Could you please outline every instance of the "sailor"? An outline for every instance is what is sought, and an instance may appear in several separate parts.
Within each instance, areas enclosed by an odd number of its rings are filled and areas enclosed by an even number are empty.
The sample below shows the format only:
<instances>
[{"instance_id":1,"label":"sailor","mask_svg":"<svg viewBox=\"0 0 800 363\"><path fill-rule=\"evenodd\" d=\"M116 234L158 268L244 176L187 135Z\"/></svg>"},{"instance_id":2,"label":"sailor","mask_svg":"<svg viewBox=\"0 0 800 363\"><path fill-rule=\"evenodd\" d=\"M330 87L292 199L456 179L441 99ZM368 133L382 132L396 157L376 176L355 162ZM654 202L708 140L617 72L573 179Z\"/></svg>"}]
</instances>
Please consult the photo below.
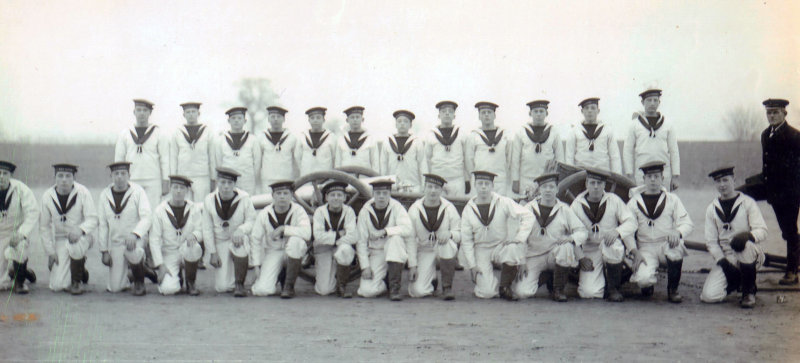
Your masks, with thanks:
<instances>
[{"instance_id":1,"label":"sailor","mask_svg":"<svg viewBox=\"0 0 800 363\"><path fill-rule=\"evenodd\" d=\"M599 107L599 98L588 98L579 103L584 119L580 126L574 127L566 139L565 160L567 164L579 167L592 167L612 172L617 174L622 173L619 146L611 131L605 123L598 121Z\"/></svg>"},{"instance_id":2,"label":"sailor","mask_svg":"<svg viewBox=\"0 0 800 363\"><path fill-rule=\"evenodd\" d=\"M473 131L465 141L465 160L467 171L471 172L478 171L488 171L496 175L493 182L494 192L505 197L510 191L510 170L512 155L512 135L507 135L505 130L495 125L496 110L499 106L490 102L478 102L475 106L478 111L481 124L480 128Z\"/></svg>"},{"instance_id":3,"label":"sailor","mask_svg":"<svg viewBox=\"0 0 800 363\"><path fill-rule=\"evenodd\" d=\"M215 166L216 159L214 155L213 138L213 133L207 126L198 121L201 103L197 102L189 102L180 104L183 110L183 116L187 123L177 129L170 140L170 175L185 175L193 181L189 195L189 199L196 203L202 203L206 196L215 189Z\"/></svg>"},{"instance_id":4,"label":"sailor","mask_svg":"<svg viewBox=\"0 0 800 363\"><path fill-rule=\"evenodd\" d=\"M244 129L246 118L247 108L243 107L235 107L225 111L230 125L230 129L220 134L216 142L215 165L232 169L241 175L237 181L237 187L252 195L256 192L256 177L260 175L261 159L261 149L258 144L257 138Z\"/></svg>"},{"instance_id":5,"label":"sailor","mask_svg":"<svg viewBox=\"0 0 800 363\"><path fill-rule=\"evenodd\" d=\"M421 193L423 181L422 175L427 172L427 166L423 141L416 136L409 133L415 116L411 111L399 110L393 113L397 133L387 138L382 148L381 157L382 175L396 175L396 182L394 186L396 191L414 193Z\"/></svg>"},{"instance_id":6,"label":"sailor","mask_svg":"<svg viewBox=\"0 0 800 363\"><path fill-rule=\"evenodd\" d=\"M258 138L259 146L261 150L261 190L268 193L270 192L269 185L278 180L295 180L300 157L300 144L297 138L288 130L284 126L287 110L278 106L267 107L269 126L268 130L264 131Z\"/></svg>"},{"instance_id":7,"label":"sailor","mask_svg":"<svg viewBox=\"0 0 800 363\"><path fill-rule=\"evenodd\" d=\"M357 166L377 171L381 170L380 166L379 145L376 137L363 128L364 116L364 107L358 106L353 106L343 111L347 117L346 121L348 126L343 134L339 139L337 145L336 167L351 166Z\"/></svg>"},{"instance_id":8,"label":"sailor","mask_svg":"<svg viewBox=\"0 0 800 363\"><path fill-rule=\"evenodd\" d=\"M330 131L324 128L325 118L327 109L323 107L313 107L305 111L311 128L303 132L301 138L298 142L299 148L299 174L302 176L318 171L324 171L333 169L336 155L336 138Z\"/></svg>"},{"instance_id":9,"label":"sailor","mask_svg":"<svg viewBox=\"0 0 800 363\"><path fill-rule=\"evenodd\" d=\"M662 91L658 89L650 89L640 93L641 101L645 111L633 113L637 121L631 126L623 146L623 155L624 171L628 177L635 180L638 185L643 184L643 175L638 167L652 161L660 161L665 163L664 177L666 187L671 190L677 189L680 170L680 157L676 132L671 122L666 122L664 116L658 111Z\"/></svg>"},{"instance_id":10,"label":"sailor","mask_svg":"<svg viewBox=\"0 0 800 363\"><path fill-rule=\"evenodd\" d=\"M512 165L511 169L512 189L514 193L525 195L534 188L533 182L535 178L549 171L554 171L557 162L564 162L564 148L561 138L550 123L547 122L549 100L536 100L526 104L529 108L529 115L532 121L524 126L522 132L518 133L515 139L512 154Z\"/></svg>"},{"instance_id":11,"label":"sailor","mask_svg":"<svg viewBox=\"0 0 800 363\"><path fill-rule=\"evenodd\" d=\"M332 181L324 185L322 192L325 197L326 203L316 209L313 215L313 245L316 275L314 290L321 295L326 295L335 292L338 297L351 298L353 294L347 291L346 286L350 277L351 265L355 258L355 245L359 239L358 229L356 223L357 217L353 208L345 204L347 196L346 188L349 184L342 182Z\"/></svg>"},{"instance_id":12,"label":"sailor","mask_svg":"<svg viewBox=\"0 0 800 363\"><path fill-rule=\"evenodd\" d=\"M3 254L0 258L0 289L13 289L15 293L24 294L29 291L25 279L33 283L37 280L35 273L27 267L31 232L35 227L39 217L39 207L32 191L23 183L13 177L17 165L8 161L0 160L0 250Z\"/></svg>"},{"instance_id":13,"label":"sailor","mask_svg":"<svg viewBox=\"0 0 800 363\"><path fill-rule=\"evenodd\" d=\"M449 197L465 197L470 191L470 176L465 168L464 141L468 134L463 132L460 128L453 123L458 105L452 101L442 101L434 105L438 110L439 125L432 129L425 143L427 163L430 170L445 178L448 182L444 187L444 196Z\"/></svg>"}]
</instances>

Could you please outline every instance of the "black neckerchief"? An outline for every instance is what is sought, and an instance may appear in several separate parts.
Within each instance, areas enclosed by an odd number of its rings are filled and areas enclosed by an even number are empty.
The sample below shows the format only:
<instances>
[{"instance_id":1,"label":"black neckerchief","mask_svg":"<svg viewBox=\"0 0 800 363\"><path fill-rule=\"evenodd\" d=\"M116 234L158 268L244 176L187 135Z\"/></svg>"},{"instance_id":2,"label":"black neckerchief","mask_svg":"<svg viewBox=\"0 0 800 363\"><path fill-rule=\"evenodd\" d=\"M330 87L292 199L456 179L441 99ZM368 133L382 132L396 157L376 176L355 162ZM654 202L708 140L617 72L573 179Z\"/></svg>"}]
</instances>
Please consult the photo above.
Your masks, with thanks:
<instances>
[{"instance_id":1,"label":"black neckerchief","mask_svg":"<svg viewBox=\"0 0 800 363\"><path fill-rule=\"evenodd\" d=\"M233 202L236 198L238 196L238 192L234 191L234 194L232 198L228 200L222 200L221 196L218 193L215 199L215 206L216 212L218 216L223 222L223 227L229 227L229 221L235 213L238 207L240 201Z\"/></svg>"},{"instance_id":2,"label":"black neckerchief","mask_svg":"<svg viewBox=\"0 0 800 363\"><path fill-rule=\"evenodd\" d=\"M116 191L112 188L110 189L111 191L113 202L109 199L109 205L115 216L115 219L119 219L121 214L126 207L129 200L130 200L130 196L127 198L123 198L129 189L129 185L127 190L119 192Z\"/></svg>"},{"instance_id":3,"label":"black neckerchief","mask_svg":"<svg viewBox=\"0 0 800 363\"><path fill-rule=\"evenodd\" d=\"M495 147L501 142L503 135L504 131L497 129L491 130L481 130L483 129L476 130L483 141L489 148L489 152L495 152Z\"/></svg>"},{"instance_id":4,"label":"black neckerchief","mask_svg":"<svg viewBox=\"0 0 800 363\"><path fill-rule=\"evenodd\" d=\"M663 125L664 119L660 114L657 116L657 121L654 123L651 122L650 117L646 117L646 118L641 115L638 116L638 119L641 125L647 129L651 138L655 138L655 132Z\"/></svg>"},{"instance_id":5,"label":"black neckerchief","mask_svg":"<svg viewBox=\"0 0 800 363\"><path fill-rule=\"evenodd\" d=\"M722 208L715 206L715 211L718 217L723 223L723 230L730 230L731 228L730 224L736 216L740 206L733 207L735 203L738 199L739 195L738 194L734 197L726 200L719 198L719 203Z\"/></svg>"},{"instance_id":6,"label":"black neckerchief","mask_svg":"<svg viewBox=\"0 0 800 363\"><path fill-rule=\"evenodd\" d=\"M541 145L547 141L550 135L551 127L550 125L540 125L527 124L525 128L525 132L532 143L535 144L535 152L540 154L541 150Z\"/></svg>"},{"instance_id":7,"label":"black neckerchief","mask_svg":"<svg viewBox=\"0 0 800 363\"><path fill-rule=\"evenodd\" d=\"M168 205L171 209L167 210L167 215L173 227L177 230L179 235L185 226L188 221L191 210L186 208L187 204L180 207L174 206L168 203Z\"/></svg>"},{"instance_id":8,"label":"black neckerchief","mask_svg":"<svg viewBox=\"0 0 800 363\"><path fill-rule=\"evenodd\" d=\"M589 151L594 151L594 146L595 140L599 137L603 130L603 125L597 124L591 124L581 123L584 129L582 130L584 135L589 141Z\"/></svg>"},{"instance_id":9,"label":"black neckerchief","mask_svg":"<svg viewBox=\"0 0 800 363\"><path fill-rule=\"evenodd\" d=\"M546 228L555 218L558 214L558 210L554 210L556 209L557 204L551 207L543 206L537 204L539 211L535 208L531 208L535 216L540 227L540 234L545 236L546 232ZM554 214L553 209L555 212Z\"/></svg>"},{"instance_id":10,"label":"black neckerchief","mask_svg":"<svg viewBox=\"0 0 800 363\"><path fill-rule=\"evenodd\" d=\"M0 212L5 212L9 209L13 193L13 192L9 193L10 189L10 185L8 189L0 190Z\"/></svg>"},{"instance_id":11,"label":"black neckerchief","mask_svg":"<svg viewBox=\"0 0 800 363\"><path fill-rule=\"evenodd\" d=\"M194 125L184 124L185 132L182 133L185 139L190 145L193 149L198 140L202 135L205 129L205 125L200 124Z\"/></svg>"},{"instance_id":12,"label":"black neckerchief","mask_svg":"<svg viewBox=\"0 0 800 363\"><path fill-rule=\"evenodd\" d=\"M476 204L473 210L474 213L485 227L488 227L493 220L496 208L491 206L491 203L484 204Z\"/></svg>"},{"instance_id":13,"label":"black neckerchief","mask_svg":"<svg viewBox=\"0 0 800 363\"><path fill-rule=\"evenodd\" d=\"M581 204L583 210L585 214L592 224L592 232L596 233L599 231L599 227L597 226L603 218L606 211L606 207L607 205L606 201L602 200L598 202L591 202L585 198L588 205L588 208L586 204Z\"/></svg>"},{"instance_id":14,"label":"black neckerchief","mask_svg":"<svg viewBox=\"0 0 800 363\"><path fill-rule=\"evenodd\" d=\"M380 209L376 208L373 203L372 209L375 214L370 214L370 218L374 228L377 230L382 230L386 228L390 220L391 212L388 205L386 208Z\"/></svg>"},{"instance_id":15,"label":"black neckerchief","mask_svg":"<svg viewBox=\"0 0 800 363\"><path fill-rule=\"evenodd\" d=\"M648 226L653 226L653 221L659 218L663 212L665 208L666 202L666 195L663 200L659 205L658 200L660 199L662 192L659 192L659 194L653 195L649 195L642 193L641 198L645 205L644 206L640 203L637 202L637 206L640 211L649 219Z\"/></svg>"},{"instance_id":16,"label":"black neckerchief","mask_svg":"<svg viewBox=\"0 0 800 363\"><path fill-rule=\"evenodd\" d=\"M337 211L333 211L328 208L329 220L325 220L325 231L329 231L333 230L335 232L339 232L342 228L344 220L343 215L344 209ZM338 233L337 236L338 238Z\"/></svg>"},{"instance_id":17,"label":"black neckerchief","mask_svg":"<svg viewBox=\"0 0 800 363\"><path fill-rule=\"evenodd\" d=\"M362 147L365 142L367 138L364 131L359 132L355 132L349 131L345 136L345 140L348 146L351 150L351 156L355 156L357 151Z\"/></svg>"},{"instance_id":18,"label":"black neckerchief","mask_svg":"<svg viewBox=\"0 0 800 363\"><path fill-rule=\"evenodd\" d=\"M233 133L229 131L225 136L226 141L231 149L234 151L234 155L238 157L238 151L243 147L247 140L249 136L249 132L245 131L241 133Z\"/></svg>"},{"instance_id":19,"label":"black neckerchief","mask_svg":"<svg viewBox=\"0 0 800 363\"><path fill-rule=\"evenodd\" d=\"M434 207L429 207L422 205L425 213L419 212L419 217L423 225L428 232L435 232L439 230L444 219L444 215L445 209L442 204Z\"/></svg>"},{"instance_id":20,"label":"black neckerchief","mask_svg":"<svg viewBox=\"0 0 800 363\"><path fill-rule=\"evenodd\" d=\"M269 131L265 131L264 133L266 137L275 147L275 151L281 151L282 144L285 142L289 135L288 132L281 131L277 132Z\"/></svg>"},{"instance_id":21,"label":"black neckerchief","mask_svg":"<svg viewBox=\"0 0 800 363\"><path fill-rule=\"evenodd\" d=\"M63 195L56 192L57 199L52 201L57 211L61 217L61 221L64 222L66 221L66 215L75 205L77 201L77 192L69 199L69 194Z\"/></svg>"},{"instance_id":22,"label":"black neckerchief","mask_svg":"<svg viewBox=\"0 0 800 363\"><path fill-rule=\"evenodd\" d=\"M142 153L142 149L143 145L150 137L154 131L157 125L151 125L148 127L135 127L135 132L130 130L130 134L134 143L136 144L137 148L137 153ZM146 131L142 134L139 129L146 129Z\"/></svg>"},{"instance_id":23,"label":"black neckerchief","mask_svg":"<svg viewBox=\"0 0 800 363\"><path fill-rule=\"evenodd\" d=\"M449 152L452 145L457 139L459 130L454 127L439 127L436 129L434 129L434 134L440 144L441 143L445 148L445 151Z\"/></svg>"},{"instance_id":24,"label":"black neckerchief","mask_svg":"<svg viewBox=\"0 0 800 363\"><path fill-rule=\"evenodd\" d=\"M280 213L273 209L273 212L275 216L274 219L271 214L268 214L270 222L273 228L274 229L275 229L286 224L290 211L291 213L291 208L289 208L286 212Z\"/></svg>"},{"instance_id":25,"label":"black neckerchief","mask_svg":"<svg viewBox=\"0 0 800 363\"><path fill-rule=\"evenodd\" d=\"M410 136L403 136L395 135L389 138L389 143L392 150L397 156L397 160L400 161L404 160L404 156L410 149L412 145L414 140L410 140Z\"/></svg>"},{"instance_id":26,"label":"black neckerchief","mask_svg":"<svg viewBox=\"0 0 800 363\"><path fill-rule=\"evenodd\" d=\"M309 135L305 139L307 144L312 150L312 155L316 157L317 150L326 141L330 134L326 133L325 130L318 132L314 132L309 130Z\"/></svg>"}]
</instances>

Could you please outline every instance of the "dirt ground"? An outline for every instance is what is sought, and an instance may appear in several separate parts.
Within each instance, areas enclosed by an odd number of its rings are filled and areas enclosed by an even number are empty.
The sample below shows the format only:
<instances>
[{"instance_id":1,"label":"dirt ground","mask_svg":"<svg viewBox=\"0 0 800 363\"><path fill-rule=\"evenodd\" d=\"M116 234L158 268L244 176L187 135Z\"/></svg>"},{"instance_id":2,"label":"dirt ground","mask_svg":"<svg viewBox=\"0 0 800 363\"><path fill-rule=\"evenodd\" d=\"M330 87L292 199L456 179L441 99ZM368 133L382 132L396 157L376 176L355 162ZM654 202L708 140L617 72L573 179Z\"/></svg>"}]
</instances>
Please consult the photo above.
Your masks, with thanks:
<instances>
[{"instance_id":1,"label":"dirt ground","mask_svg":"<svg viewBox=\"0 0 800 363\"><path fill-rule=\"evenodd\" d=\"M712 264L709 254L693 251L685 262L681 291L686 301L678 306L666 302L665 274L661 274L654 298L646 301L636 297L636 288L626 286L627 300L621 304L576 299L575 286L570 284L571 301L557 304L546 297L546 288L535 298L514 303L495 299L487 301L474 298L467 272L458 272L455 281L457 301L447 303L436 298L410 299L394 303L385 298L372 299L356 298L348 300L316 296L309 282L298 282L298 297L290 300L251 297L239 299L212 291L213 269L199 272L200 297L158 295L155 285L147 284L148 295L142 298L105 292L106 272L95 247L89 253L90 292L79 297L47 290L46 260L40 247L34 247L30 263L40 278L30 295L7 294L0 308L0 349L3 361L60 360L150 361L155 360L204 361L266 360L271 361L371 361L375 360L408 361L793 361L800 356L800 348L794 343L800 332L800 293L767 291L781 275L767 270L759 275L758 305L753 311L738 308L738 296L731 295L726 303L711 305L699 303L700 289L706 275L699 270ZM713 197L712 190L688 190L679 192L697 225L691 239L701 241L703 209ZM769 253L782 253L777 226L770 209L761 205L770 227ZM787 300L778 304L778 296Z\"/></svg>"}]
</instances>

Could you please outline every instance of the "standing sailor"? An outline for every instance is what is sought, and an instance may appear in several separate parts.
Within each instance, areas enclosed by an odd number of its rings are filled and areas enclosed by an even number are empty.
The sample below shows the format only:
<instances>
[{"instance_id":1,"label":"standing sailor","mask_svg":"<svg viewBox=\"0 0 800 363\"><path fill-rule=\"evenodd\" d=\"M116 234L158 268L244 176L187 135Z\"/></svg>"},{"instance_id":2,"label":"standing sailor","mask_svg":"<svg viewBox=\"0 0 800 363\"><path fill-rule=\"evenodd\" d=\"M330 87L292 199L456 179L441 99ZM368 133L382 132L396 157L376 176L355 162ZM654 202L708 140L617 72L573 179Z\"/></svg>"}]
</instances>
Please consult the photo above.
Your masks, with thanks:
<instances>
[{"instance_id":1,"label":"standing sailor","mask_svg":"<svg viewBox=\"0 0 800 363\"><path fill-rule=\"evenodd\" d=\"M269 185L278 180L293 180L296 178L295 171L297 169L300 156L299 144L297 138L290 132L284 128L286 109L278 106L267 107L269 123L269 128L258 137L261 154L260 164L261 166L261 190L266 193L270 192Z\"/></svg>"},{"instance_id":2,"label":"standing sailor","mask_svg":"<svg viewBox=\"0 0 800 363\"><path fill-rule=\"evenodd\" d=\"M323 107L314 107L305 111L311 128L303 132L302 136L302 140L298 141L299 149L299 172L300 176L306 175L313 172L320 171L325 171L333 169L336 155L336 138L329 130L324 129L325 116L327 109Z\"/></svg>"},{"instance_id":3,"label":"standing sailor","mask_svg":"<svg viewBox=\"0 0 800 363\"><path fill-rule=\"evenodd\" d=\"M322 191L327 203L317 208L313 215L313 244L316 274L315 291L321 295L327 295L335 291L338 296L349 299L353 295L345 289L350 276L350 267L354 260L356 252L354 247L359 238L356 222L357 217L352 207L345 204L347 196L346 191L347 183L332 181L325 185Z\"/></svg>"},{"instance_id":4,"label":"standing sailor","mask_svg":"<svg viewBox=\"0 0 800 363\"><path fill-rule=\"evenodd\" d=\"M249 194L235 186L240 174L233 169L225 168L217 168L217 189L206 197L204 202L203 231L203 239L210 254L210 264L216 268L215 277L215 291L220 292L227 292L234 291L237 296L245 296L244 282L248 266L248 258L250 249L249 237L256 217L256 213Z\"/></svg>"},{"instance_id":5,"label":"standing sailor","mask_svg":"<svg viewBox=\"0 0 800 363\"><path fill-rule=\"evenodd\" d=\"M169 189L167 178L169 173L170 153L168 139L161 128L154 124L148 123L153 109L153 103L147 100L137 99L133 100L135 107L133 113L136 118L135 126L124 130L119 135L116 142L114 162L126 161L132 163L130 173L131 181L141 186L148 196L149 204L153 207L157 206Z\"/></svg>"},{"instance_id":6,"label":"standing sailor","mask_svg":"<svg viewBox=\"0 0 800 363\"><path fill-rule=\"evenodd\" d=\"M75 175L79 167L69 164L55 164L55 185L46 190L41 198L40 221L40 236L45 252L48 256L48 267L50 271L50 289L54 291L68 290L71 294L76 295L82 294L81 283L88 284L89 272L85 269L86 253L93 243L93 234L98 224L94 201L88 189L80 183L75 182Z\"/></svg>"},{"instance_id":7,"label":"standing sailor","mask_svg":"<svg viewBox=\"0 0 800 363\"><path fill-rule=\"evenodd\" d=\"M363 128L364 116L363 118L364 107L358 106L353 106L344 111L347 117L348 128L339 140L337 146L337 155L335 165L336 167L351 166L356 166L370 169L376 171L381 171L380 167L379 146L375 137Z\"/></svg>"},{"instance_id":8,"label":"standing sailor","mask_svg":"<svg viewBox=\"0 0 800 363\"><path fill-rule=\"evenodd\" d=\"M243 107L235 107L226 111L231 129L221 134L216 142L215 163L218 166L229 168L234 170L241 175L238 179L237 186L251 195L255 194L256 186L256 177L260 175L261 159L261 150L256 139L248 131L244 130L246 119L247 108Z\"/></svg>"},{"instance_id":9,"label":"standing sailor","mask_svg":"<svg viewBox=\"0 0 800 363\"><path fill-rule=\"evenodd\" d=\"M436 288L433 282L436 278L436 261L438 260L441 273L442 294L445 300L453 300L455 296L452 287L456 264L456 256L461 238L460 231L460 216L454 205L442 196L442 191L446 181L443 177L433 174L425 174L425 183L424 196L413 203L409 209L409 215L413 226L414 234L409 245L409 296L414 297L422 297L432 294Z\"/></svg>"},{"instance_id":10,"label":"standing sailor","mask_svg":"<svg viewBox=\"0 0 800 363\"><path fill-rule=\"evenodd\" d=\"M0 289L7 289L12 288L16 293L23 294L29 292L25 279L33 283L37 280L33 271L27 268L28 258L29 238L39 216L39 211L35 197L31 190L23 183L13 177L16 165L7 161L0 161L0 250L3 254L0 258Z\"/></svg>"},{"instance_id":11,"label":"standing sailor","mask_svg":"<svg viewBox=\"0 0 800 363\"><path fill-rule=\"evenodd\" d=\"M214 155L213 134L206 125L198 122L201 103L195 102L188 102L180 105L183 109L183 113L186 123L177 129L170 141L170 174L187 176L193 181L188 200L189 199L196 203L202 203L206 196L215 189L214 171L216 159Z\"/></svg>"},{"instance_id":12,"label":"standing sailor","mask_svg":"<svg viewBox=\"0 0 800 363\"><path fill-rule=\"evenodd\" d=\"M438 109L439 126L433 128L426 142L426 157L429 170L434 171L448 181L444 188L444 196L449 197L465 197L470 191L470 176L465 168L464 141L468 134L461 133L461 129L453 123L458 105L452 101L441 101L434 106Z\"/></svg>"},{"instance_id":13,"label":"standing sailor","mask_svg":"<svg viewBox=\"0 0 800 363\"><path fill-rule=\"evenodd\" d=\"M102 258L102 263L108 267L109 273L107 291L116 292L129 288L130 284L127 275L129 266L134 272L134 295L143 295L144 289L143 281L144 275L142 265L144 261L146 244L145 238L150 229L152 212L146 193L139 185L129 182L131 162L117 162L109 165L112 183L101 191L97 209L99 224L98 243Z\"/></svg>"},{"instance_id":14,"label":"standing sailor","mask_svg":"<svg viewBox=\"0 0 800 363\"><path fill-rule=\"evenodd\" d=\"M465 141L465 163L468 172L481 171L487 171L496 174L493 183L494 191L503 197L509 194L510 171L513 141L510 135L505 135L505 130L495 125L496 110L499 106L490 102L478 102L475 106L478 111L481 124L480 128L473 131Z\"/></svg>"},{"instance_id":15,"label":"standing sailor","mask_svg":"<svg viewBox=\"0 0 800 363\"><path fill-rule=\"evenodd\" d=\"M202 239L201 213L191 200L185 200L192 183L186 176L170 176L170 198L157 206L154 210L150 238L150 247L154 265L158 268L160 284L158 288L159 292L165 295L171 295L181 291L181 280L186 282L186 291L191 295L198 295L195 285L198 263L203 254L199 243ZM185 271L185 280L181 279L180 275L182 267Z\"/></svg>"},{"instance_id":16,"label":"standing sailor","mask_svg":"<svg viewBox=\"0 0 800 363\"><path fill-rule=\"evenodd\" d=\"M533 186L534 179L547 172L547 168L555 162L564 162L564 149L560 136L553 130L553 126L547 122L549 100L536 100L527 104L532 122L523 126L523 132L518 134L514 141L514 147L512 153L512 165L511 169L512 179L512 192L526 194Z\"/></svg>"},{"instance_id":17,"label":"standing sailor","mask_svg":"<svg viewBox=\"0 0 800 363\"><path fill-rule=\"evenodd\" d=\"M422 176L427 170L423 141L415 136L409 133L415 116L412 112L404 110L397 110L393 114L397 131L395 135L389 136L382 148L381 157L382 175L396 175L395 191L403 192L420 193L422 189Z\"/></svg>"},{"instance_id":18,"label":"standing sailor","mask_svg":"<svg viewBox=\"0 0 800 363\"><path fill-rule=\"evenodd\" d=\"M617 174L622 173L619 147L611 131L607 129L606 124L598 121L599 107L599 98L588 98L579 103L584 119L580 126L572 128L571 134L566 138L565 163L579 167L592 167L612 172Z\"/></svg>"},{"instance_id":19,"label":"standing sailor","mask_svg":"<svg viewBox=\"0 0 800 363\"><path fill-rule=\"evenodd\" d=\"M640 166L653 161L659 161L665 163L664 175L665 179L665 185L670 191L678 188L678 179L680 172L680 158L676 133L671 123L665 123L665 118L658 110L662 91L658 89L651 89L640 93L641 102L644 107L644 113L638 112L634 114L637 120L632 126L624 143L623 152L624 171L628 177L635 180L638 185L643 184L643 175L639 169Z\"/></svg>"}]
</instances>

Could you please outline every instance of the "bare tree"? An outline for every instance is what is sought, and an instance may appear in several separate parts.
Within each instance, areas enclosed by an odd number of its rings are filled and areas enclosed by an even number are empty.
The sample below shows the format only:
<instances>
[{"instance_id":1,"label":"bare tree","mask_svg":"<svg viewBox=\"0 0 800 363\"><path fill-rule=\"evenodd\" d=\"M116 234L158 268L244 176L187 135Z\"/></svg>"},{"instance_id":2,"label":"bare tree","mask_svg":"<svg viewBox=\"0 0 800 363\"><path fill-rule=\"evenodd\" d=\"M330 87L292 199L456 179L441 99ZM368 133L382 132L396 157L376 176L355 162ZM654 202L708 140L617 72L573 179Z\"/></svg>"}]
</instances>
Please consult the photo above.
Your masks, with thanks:
<instances>
[{"instance_id":1,"label":"bare tree","mask_svg":"<svg viewBox=\"0 0 800 363\"><path fill-rule=\"evenodd\" d=\"M237 82L239 90L238 99L241 105L248 108L247 116L248 120L246 127L252 132L257 132L267 129L266 124L267 116L266 107L276 104L279 96L272 88L270 80L263 78L244 78Z\"/></svg>"},{"instance_id":2,"label":"bare tree","mask_svg":"<svg viewBox=\"0 0 800 363\"><path fill-rule=\"evenodd\" d=\"M761 133L767 125L765 117L752 108L747 108L743 106L737 106L727 112L723 118L723 122L726 130L731 138L736 141L758 141Z\"/></svg>"}]
</instances>

